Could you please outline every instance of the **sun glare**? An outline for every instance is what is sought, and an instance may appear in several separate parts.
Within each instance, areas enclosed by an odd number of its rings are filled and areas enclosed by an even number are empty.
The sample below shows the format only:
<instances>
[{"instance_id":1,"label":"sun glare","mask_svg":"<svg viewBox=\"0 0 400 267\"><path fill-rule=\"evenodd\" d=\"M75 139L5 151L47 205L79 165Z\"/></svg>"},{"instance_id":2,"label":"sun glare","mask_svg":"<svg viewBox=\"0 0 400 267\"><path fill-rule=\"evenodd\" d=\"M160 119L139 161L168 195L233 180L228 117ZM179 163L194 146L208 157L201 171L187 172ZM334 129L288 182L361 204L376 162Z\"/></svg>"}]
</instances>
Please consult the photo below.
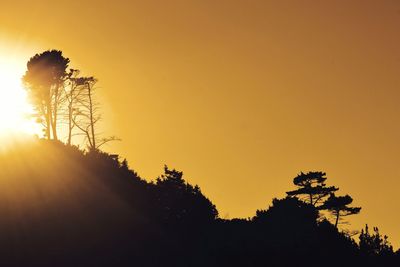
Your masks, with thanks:
<instances>
[{"instance_id":1,"label":"sun glare","mask_svg":"<svg viewBox=\"0 0 400 267\"><path fill-rule=\"evenodd\" d=\"M11 60L5 60L3 56L0 55L0 137L3 144L4 136L12 137L24 135L30 135L39 134L40 130L32 118L33 110L32 106L29 104L26 93L22 86L21 77L24 72L24 68L18 68L18 65Z\"/></svg>"}]
</instances>

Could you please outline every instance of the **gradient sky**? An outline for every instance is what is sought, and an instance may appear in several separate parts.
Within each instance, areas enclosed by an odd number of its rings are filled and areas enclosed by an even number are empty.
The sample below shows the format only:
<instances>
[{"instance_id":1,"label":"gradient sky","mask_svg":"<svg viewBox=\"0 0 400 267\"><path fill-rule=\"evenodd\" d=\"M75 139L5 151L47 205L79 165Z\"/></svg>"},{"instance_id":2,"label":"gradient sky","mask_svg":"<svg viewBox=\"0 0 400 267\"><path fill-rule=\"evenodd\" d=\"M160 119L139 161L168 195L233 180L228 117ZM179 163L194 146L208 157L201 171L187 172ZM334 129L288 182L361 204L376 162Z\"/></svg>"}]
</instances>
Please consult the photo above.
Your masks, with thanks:
<instances>
[{"instance_id":1,"label":"gradient sky","mask_svg":"<svg viewBox=\"0 0 400 267\"><path fill-rule=\"evenodd\" d=\"M328 183L340 187L340 194L350 194L363 209L360 215L349 218L352 224L348 228L359 229L366 223L379 227L398 248L400 241L398 206L400 202L400 122L400 2L395 0L355 1L253 1L249 0L147 1L26 1L2 1L0 12L0 58L14 56L20 63L22 72L29 57L50 48L61 49L71 60L71 67L82 69L84 74L96 76L99 80L99 96L104 106L105 132L121 137L123 141L110 145L106 150L121 154L142 177L153 179L161 174L164 163L183 171L190 182L199 184L206 195L216 204L221 217L252 217L257 209L267 208L273 197L283 197L292 187L292 178L301 171L320 170L328 173Z\"/></svg>"}]
</instances>

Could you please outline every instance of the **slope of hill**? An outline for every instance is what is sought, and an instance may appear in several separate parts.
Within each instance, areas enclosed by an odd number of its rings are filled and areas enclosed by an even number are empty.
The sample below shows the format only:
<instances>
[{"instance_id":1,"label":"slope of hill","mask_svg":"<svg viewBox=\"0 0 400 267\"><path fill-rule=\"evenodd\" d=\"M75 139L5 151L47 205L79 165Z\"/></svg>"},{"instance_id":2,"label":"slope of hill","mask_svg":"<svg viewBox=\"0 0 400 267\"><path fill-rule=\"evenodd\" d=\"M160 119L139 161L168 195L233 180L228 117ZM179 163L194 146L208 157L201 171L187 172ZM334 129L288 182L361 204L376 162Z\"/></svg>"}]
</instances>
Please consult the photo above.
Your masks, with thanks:
<instances>
[{"instance_id":1,"label":"slope of hill","mask_svg":"<svg viewBox=\"0 0 400 267\"><path fill-rule=\"evenodd\" d=\"M154 182L145 181L127 167L127 162L102 152L85 153L76 148L56 142L38 140L27 145L18 145L0 155L0 266L292 266L343 266L358 265L383 266L400 261L394 253L382 249L371 252L360 248L351 238L339 232L328 221L321 221L315 208L295 198L275 200L269 209L258 212L254 218L246 220L242 219L224 220L218 218L218 213L212 202L203 195L199 187L188 184L183 178L181 172L165 168L165 173Z\"/></svg>"}]
</instances>

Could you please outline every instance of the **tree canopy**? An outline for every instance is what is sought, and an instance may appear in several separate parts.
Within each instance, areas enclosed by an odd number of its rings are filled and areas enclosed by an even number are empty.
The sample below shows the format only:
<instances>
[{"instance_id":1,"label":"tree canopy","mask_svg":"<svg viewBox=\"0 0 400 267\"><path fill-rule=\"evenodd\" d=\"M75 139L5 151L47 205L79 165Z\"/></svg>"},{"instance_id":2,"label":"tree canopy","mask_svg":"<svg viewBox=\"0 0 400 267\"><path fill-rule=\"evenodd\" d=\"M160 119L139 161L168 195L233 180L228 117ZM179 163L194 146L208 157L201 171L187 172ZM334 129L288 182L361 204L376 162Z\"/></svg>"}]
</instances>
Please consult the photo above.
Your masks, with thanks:
<instances>
[{"instance_id":1,"label":"tree canopy","mask_svg":"<svg viewBox=\"0 0 400 267\"><path fill-rule=\"evenodd\" d=\"M319 207L319 209L325 209L331 212L335 218L335 227L337 227L340 219L341 217L346 216L357 214L361 211L361 207L351 207L347 206L350 205L353 201L352 197L348 195L342 196L337 196L333 193L331 193L329 197L324 203L324 204Z\"/></svg>"},{"instance_id":2,"label":"tree canopy","mask_svg":"<svg viewBox=\"0 0 400 267\"><path fill-rule=\"evenodd\" d=\"M70 60L62 55L62 51L56 50L49 50L42 53L34 55L27 63L27 71L23 77L23 81L25 84L31 101L37 112L36 116L39 123L43 124L46 138L51 139L51 132L53 136L53 139L57 140L57 127L59 108L62 102L62 88L67 76L67 70Z\"/></svg>"},{"instance_id":3,"label":"tree canopy","mask_svg":"<svg viewBox=\"0 0 400 267\"><path fill-rule=\"evenodd\" d=\"M326 173L316 171L318 172L312 172L304 173L302 172L293 179L293 183L297 186L297 190L288 191L287 194L289 196L300 196L304 195L307 199L306 201L310 204L316 206L321 203L326 196L333 192L338 190L338 188L331 186L326 186L325 181L327 180Z\"/></svg>"}]
</instances>

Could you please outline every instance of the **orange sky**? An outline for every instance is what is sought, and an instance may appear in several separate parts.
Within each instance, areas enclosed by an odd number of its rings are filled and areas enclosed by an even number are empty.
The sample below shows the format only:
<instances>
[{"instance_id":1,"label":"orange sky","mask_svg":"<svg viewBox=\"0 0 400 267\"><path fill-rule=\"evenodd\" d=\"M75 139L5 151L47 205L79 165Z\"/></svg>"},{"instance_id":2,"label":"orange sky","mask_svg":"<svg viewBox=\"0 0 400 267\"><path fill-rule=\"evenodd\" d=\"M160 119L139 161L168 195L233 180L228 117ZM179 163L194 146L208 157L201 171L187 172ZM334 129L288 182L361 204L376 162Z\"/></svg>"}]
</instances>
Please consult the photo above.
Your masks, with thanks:
<instances>
[{"instance_id":1,"label":"orange sky","mask_svg":"<svg viewBox=\"0 0 400 267\"><path fill-rule=\"evenodd\" d=\"M20 57L21 70L31 55L52 48L61 49L71 60L71 66L82 69L85 74L98 76L100 96L104 105L106 132L120 136L123 141L109 146L107 150L119 153L128 159L131 167L150 180L162 173L163 164L182 170L190 182L199 184L204 192L218 207L221 217L248 217L254 215L256 209L266 208L274 196L281 197L292 188L292 179L299 171L322 170L328 173L328 182L339 187L342 194L350 194L363 209L361 214L350 219L354 230L366 223L378 226L396 246L400 245L398 205L400 200L399 124L400 74L400 1L353 1L253 1L249 0L155 1L39 1L14 0L1 2L0 17L1 56Z\"/></svg>"}]
</instances>

